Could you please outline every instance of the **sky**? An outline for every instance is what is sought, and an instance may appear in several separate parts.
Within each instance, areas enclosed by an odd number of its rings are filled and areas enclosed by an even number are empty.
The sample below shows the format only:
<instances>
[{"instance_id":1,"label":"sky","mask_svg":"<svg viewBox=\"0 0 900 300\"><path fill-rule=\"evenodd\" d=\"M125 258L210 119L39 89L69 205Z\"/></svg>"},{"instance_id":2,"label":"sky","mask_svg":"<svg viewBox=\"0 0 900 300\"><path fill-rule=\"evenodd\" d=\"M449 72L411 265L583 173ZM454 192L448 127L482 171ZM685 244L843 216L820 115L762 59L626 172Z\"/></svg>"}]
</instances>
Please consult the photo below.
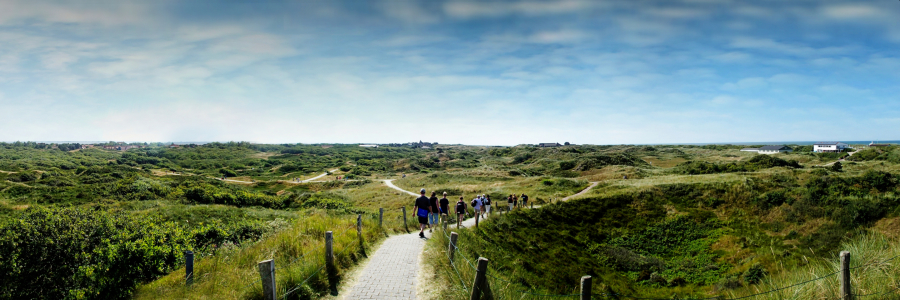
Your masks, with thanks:
<instances>
[{"instance_id":1,"label":"sky","mask_svg":"<svg viewBox=\"0 0 900 300\"><path fill-rule=\"evenodd\" d=\"M771 141L900 140L900 1L761 0L485 1L454 0L286 1L67 1L4 0L0 2L0 141L246 141L262 143L381 143L423 141L447 144L510 145L549 142L588 144L715 143Z\"/></svg>"}]
</instances>

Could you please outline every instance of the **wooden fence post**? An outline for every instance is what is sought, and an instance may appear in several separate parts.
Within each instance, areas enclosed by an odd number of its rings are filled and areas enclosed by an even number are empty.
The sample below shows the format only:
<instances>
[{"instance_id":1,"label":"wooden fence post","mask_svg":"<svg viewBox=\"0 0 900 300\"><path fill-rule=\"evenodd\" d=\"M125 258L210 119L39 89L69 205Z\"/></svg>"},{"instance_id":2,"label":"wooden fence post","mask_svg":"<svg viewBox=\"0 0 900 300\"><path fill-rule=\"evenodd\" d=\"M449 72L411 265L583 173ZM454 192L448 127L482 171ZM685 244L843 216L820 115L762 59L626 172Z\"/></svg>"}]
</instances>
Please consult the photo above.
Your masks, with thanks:
<instances>
[{"instance_id":1,"label":"wooden fence post","mask_svg":"<svg viewBox=\"0 0 900 300\"><path fill-rule=\"evenodd\" d=\"M329 268L333 267L334 262L333 243L333 232L328 230L325 234L325 239L326 255L325 259L327 268Z\"/></svg>"},{"instance_id":2,"label":"wooden fence post","mask_svg":"<svg viewBox=\"0 0 900 300\"><path fill-rule=\"evenodd\" d=\"M476 210L475 215L475 225L477 226L475 226L477 229L479 222L479 217L480 215Z\"/></svg>"},{"instance_id":3,"label":"wooden fence post","mask_svg":"<svg viewBox=\"0 0 900 300\"><path fill-rule=\"evenodd\" d=\"M361 214L358 214L357 222L357 226L358 238L360 250L364 252L363 245L362 225L362 223Z\"/></svg>"},{"instance_id":4,"label":"wooden fence post","mask_svg":"<svg viewBox=\"0 0 900 300\"><path fill-rule=\"evenodd\" d=\"M383 218L384 210L385 209L381 208L379 210L379 227L382 227L383 225Z\"/></svg>"},{"instance_id":5,"label":"wooden fence post","mask_svg":"<svg viewBox=\"0 0 900 300\"><path fill-rule=\"evenodd\" d=\"M458 233L456 232L451 232L450 239L449 247L448 252L449 250L449 257L451 264L455 263L455 251L458 246L457 242L458 240Z\"/></svg>"},{"instance_id":6,"label":"wooden fence post","mask_svg":"<svg viewBox=\"0 0 900 300\"><path fill-rule=\"evenodd\" d=\"M263 291L264 299L269 300L276 300L276 292L275 271L274 260L269 259L258 263L258 270L260 274L261 278L261 282L263 287Z\"/></svg>"},{"instance_id":7,"label":"wooden fence post","mask_svg":"<svg viewBox=\"0 0 900 300\"><path fill-rule=\"evenodd\" d=\"M479 257L477 264L475 280L474 281L471 295L470 300L493 299L493 296L486 278L486 275L488 263L488 259L483 257Z\"/></svg>"},{"instance_id":8,"label":"wooden fence post","mask_svg":"<svg viewBox=\"0 0 900 300\"><path fill-rule=\"evenodd\" d=\"M581 279L581 294L580 299L583 300L590 300L591 298L591 290L592 288L591 283L592 277L590 276L583 276Z\"/></svg>"},{"instance_id":9,"label":"wooden fence post","mask_svg":"<svg viewBox=\"0 0 900 300\"><path fill-rule=\"evenodd\" d=\"M407 219L406 209L404 205L402 208L403 215L403 219L404 227L407 232L409 232L408 226Z\"/></svg>"},{"instance_id":10,"label":"wooden fence post","mask_svg":"<svg viewBox=\"0 0 900 300\"><path fill-rule=\"evenodd\" d=\"M192 251L188 250L189 251L184 251L185 259L185 281L186 285L191 285L193 281L193 272L194 258L194 254Z\"/></svg>"},{"instance_id":11,"label":"wooden fence post","mask_svg":"<svg viewBox=\"0 0 900 300\"><path fill-rule=\"evenodd\" d=\"M850 251L841 251L840 254L841 266L840 273L840 291L842 300L852 300L852 292L850 278Z\"/></svg>"}]
</instances>

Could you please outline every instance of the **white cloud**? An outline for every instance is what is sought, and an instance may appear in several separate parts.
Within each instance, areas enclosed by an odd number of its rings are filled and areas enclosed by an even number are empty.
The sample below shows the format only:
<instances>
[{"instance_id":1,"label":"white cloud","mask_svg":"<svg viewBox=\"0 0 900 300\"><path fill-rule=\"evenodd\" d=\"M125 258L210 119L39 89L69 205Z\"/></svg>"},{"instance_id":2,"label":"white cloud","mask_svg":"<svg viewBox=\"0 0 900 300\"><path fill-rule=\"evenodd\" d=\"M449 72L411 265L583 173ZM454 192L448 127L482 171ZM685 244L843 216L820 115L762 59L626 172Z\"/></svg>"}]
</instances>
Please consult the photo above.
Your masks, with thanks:
<instances>
[{"instance_id":1,"label":"white cloud","mask_svg":"<svg viewBox=\"0 0 900 300\"><path fill-rule=\"evenodd\" d=\"M8 24L36 20L42 22L114 26L146 24L151 16L155 14L148 2L114 1L84 2L50 2L15 0L0 1L0 24Z\"/></svg>"},{"instance_id":2,"label":"white cloud","mask_svg":"<svg viewBox=\"0 0 900 300\"><path fill-rule=\"evenodd\" d=\"M822 12L825 16L836 19L849 20L847 19L858 20L864 20L874 18L888 17L888 13L883 10L870 5L852 3L854 4L845 4L829 5L822 8Z\"/></svg>"},{"instance_id":3,"label":"white cloud","mask_svg":"<svg viewBox=\"0 0 900 300\"><path fill-rule=\"evenodd\" d=\"M554 0L552 1L525 1L509 2L487 1L450 1L444 4L444 10L446 14L452 17L463 18L488 17L493 17L516 14L531 16L564 14L577 13L583 12L588 9L596 8L605 6L602 2L596 1L570 0Z\"/></svg>"},{"instance_id":4,"label":"white cloud","mask_svg":"<svg viewBox=\"0 0 900 300\"><path fill-rule=\"evenodd\" d=\"M379 6L383 13L389 17L408 23L417 24L428 24L440 21L440 18L436 15L426 10L418 4L419 2L411 0L387 0L379 3Z\"/></svg>"},{"instance_id":5,"label":"white cloud","mask_svg":"<svg viewBox=\"0 0 900 300\"><path fill-rule=\"evenodd\" d=\"M576 30L559 30L557 31L544 31L538 32L530 36L527 40L537 43L564 43L579 42L588 37L586 33Z\"/></svg>"},{"instance_id":6,"label":"white cloud","mask_svg":"<svg viewBox=\"0 0 900 300\"><path fill-rule=\"evenodd\" d=\"M857 47L847 46L815 48L800 44L779 42L772 39L765 38L747 37L735 37L728 46L741 49L749 49L760 50L782 54L800 56L825 55L846 54L855 51Z\"/></svg>"}]
</instances>

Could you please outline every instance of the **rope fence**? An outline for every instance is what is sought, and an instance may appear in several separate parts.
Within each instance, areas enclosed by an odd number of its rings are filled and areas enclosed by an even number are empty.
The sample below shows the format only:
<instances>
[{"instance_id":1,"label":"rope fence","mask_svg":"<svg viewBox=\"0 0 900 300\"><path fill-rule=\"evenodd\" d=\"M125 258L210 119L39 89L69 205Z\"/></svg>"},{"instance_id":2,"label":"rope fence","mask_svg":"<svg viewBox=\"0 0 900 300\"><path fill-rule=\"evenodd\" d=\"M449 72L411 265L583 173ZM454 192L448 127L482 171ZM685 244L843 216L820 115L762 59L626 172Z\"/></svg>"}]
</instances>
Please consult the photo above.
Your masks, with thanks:
<instances>
[{"instance_id":1,"label":"rope fence","mask_svg":"<svg viewBox=\"0 0 900 300\"><path fill-rule=\"evenodd\" d=\"M722 296L718 296L702 298L677 298L685 300L734 300L749 299L793 288L829 278L840 274L839 280L841 284L841 294L839 299L848 299L870 297L879 297L900 291L900 284L894 283L894 287L887 291L876 292L864 294L858 294L851 292L849 271L875 265L883 265L900 258L900 254L884 260L868 263L853 267L849 267L850 260L849 252L843 251L841 255L841 266L840 270L814 278L789 285L750 295L729 298ZM577 297L584 299L590 299L591 290L586 290L582 282L582 291L578 294L546 294L538 293L533 290L515 288L518 284L492 274L497 272L491 269L484 269L486 277L506 284L506 287L522 295L516 299L524 299L525 296L554 298ZM446 253L452 267L459 278L465 290L469 293L470 289L465 286L465 282L454 260L454 256L461 256L474 271L479 272L478 268L463 253L462 249L458 246L459 242L444 230L443 234L448 240L448 249ZM642 300L667 300L671 298L642 297L608 292L596 294L612 297ZM452 235L457 235L454 231Z\"/></svg>"},{"instance_id":2,"label":"rope fence","mask_svg":"<svg viewBox=\"0 0 900 300\"><path fill-rule=\"evenodd\" d=\"M260 275L257 279L253 280L242 286L240 290L246 290L254 284L261 284L263 288L263 298L272 300L279 299L285 300L298 291L311 280L322 273L328 266L334 266L334 258L343 256L352 249L364 251L364 240L362 230L362 215L360 214L349 223L342 219L334 223L330 222L325 226L334 227L336 231L325 231L325 238L324 261L314 266L315 271L301 276L304 280L288 289L283 295L277 298L275 271L279 269L288 269L299 261L305 261L316 253L323 254L322 252L310 250L290 259L288 263L276 268L274 258L257 263ZM187 287L193 284L193 266L193 252L186 251L185 270L186 268L184 283ZM356 228L358 237L350 237L349 241L340 245L344 247L335 255L334 250L334 240L339 237L347 237L347 231ZM382 224L381 216L376 216L377 223Z\"/></svg>"}]
</instances>

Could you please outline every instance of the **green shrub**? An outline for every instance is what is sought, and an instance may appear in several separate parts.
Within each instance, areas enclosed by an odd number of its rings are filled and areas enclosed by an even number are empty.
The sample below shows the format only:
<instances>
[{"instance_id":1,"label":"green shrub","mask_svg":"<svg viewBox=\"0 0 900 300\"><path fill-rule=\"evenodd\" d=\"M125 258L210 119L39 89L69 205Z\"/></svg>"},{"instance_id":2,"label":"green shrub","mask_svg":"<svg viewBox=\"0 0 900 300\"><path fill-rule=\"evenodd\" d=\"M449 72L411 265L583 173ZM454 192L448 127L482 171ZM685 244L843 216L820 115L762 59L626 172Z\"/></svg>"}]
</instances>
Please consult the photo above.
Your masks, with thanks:
<instances>
[{"instance_id":1,"label":"green shrub","mask_svg":"<svg viewBox=\"0 0 900 300\"><path fill-rule=\"evenodd\" d=\"M15 299L121 299L129 296L137 283L151 280L168 272L180 260L183 251L188 249L190 235L172 223L157 223L151 218L139 218L86 209L52 209L30 208L13 220L5 221L0 228L0 275L0 298Z\"/></svg>"},{"instance_id":2,"label":"green shrub","mask_svg":"<svg viewBox=\"0 0 900 300\"><path fill-rule=\"evenodd\" d=\"M238 175L237 173L233 171L228 169L223 168L219 170L219 172L220 174L226 177L237 177Z\"/></svg>"},{"instance_id":3,"label":"green shrub","mask_svg":"<svg viewBox=\"0 0 900 300\"><path fill-rule=\"evenodd\" d=\"M575 161L563 161L559 163L559 169L562 170L569 170L574 168L577 164L577 162Z\"/></svg>"},{"instance_id":4,"label":"green shrub","mask_svg":"<svg viewBox=\"0 0 900 300\"><path fill-rule=\"evenodd\" d=\"M767 273L764 267L760 264L754 264L746 271L742 274L742 278L745 283L750 284L757 284L762 281L762 279L766 277Z\"/></svg>"},{"instance_id":5,"label":"green shrub","mask_svg":"<svg viewBox=\"0 0 900 300\"><path fill-rule=\"evenodd\" d=\"M841 162L835 162L835 163L831 165L830 169L835 172L841 172L842 170L842 166Z\"/></svg>"}]
</instances>

